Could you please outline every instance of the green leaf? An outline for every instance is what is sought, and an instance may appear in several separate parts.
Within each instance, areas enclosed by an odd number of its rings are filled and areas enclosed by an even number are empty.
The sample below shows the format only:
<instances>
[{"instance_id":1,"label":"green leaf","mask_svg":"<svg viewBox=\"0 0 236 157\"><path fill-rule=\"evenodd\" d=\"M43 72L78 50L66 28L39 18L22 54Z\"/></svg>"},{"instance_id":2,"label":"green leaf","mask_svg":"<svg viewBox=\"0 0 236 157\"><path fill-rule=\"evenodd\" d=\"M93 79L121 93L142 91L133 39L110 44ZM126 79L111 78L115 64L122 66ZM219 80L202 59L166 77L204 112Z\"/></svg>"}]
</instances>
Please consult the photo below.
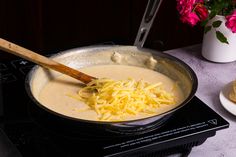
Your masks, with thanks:
<instances>
[{"instance_id":1,"label":"green leaf","mask_svg":"<svg viewBox=\"0 0 236 157\"><path fill-rule=\"evenodd\" d=\"M223 21L218 20L216 22L215 20L212 24L213 27L216 28L220 26L222 22Z\"/></svg>"},{"instance_id":2,"label":"green leaf","mask_svg":"<svg viewBox=\"0 0 236 157\"><path fill-rule=\"evenodd\" d=\"M201 22L201 26L203 26L203 27L207 25L205 24L207 24L209 20L205 20Z\"/></svg>"},{"instance_id":3,"label":"green leaf","mask_svg":"<svg viewBox=\"0 0 236 157\"><path fill-rule=\"evenodd\" d=\"M204 32L206 35L207 32L211 30L212 26L207 26L204 28Z\"/></svg>"},{"instance_id":4,"label":"green leaf","mask_svg":"<svg viewBox=\"0 0 236 157\"><path fill-rule=\"evenodd\" d=\"M219 31L216 31L216 36L219 41L223 43L229 44L226 37Z\"/></svg>"},{"instance_id":5,"label":"green leaf","mask_svg":"<svg viewBox=\"0 0 236 157\"><path fill-rule=\"evenodd\" d=\"M209 15L209 19L211 19L216 16L217 12L214 10L212 10Z\"/></svg>"}]
</instances>

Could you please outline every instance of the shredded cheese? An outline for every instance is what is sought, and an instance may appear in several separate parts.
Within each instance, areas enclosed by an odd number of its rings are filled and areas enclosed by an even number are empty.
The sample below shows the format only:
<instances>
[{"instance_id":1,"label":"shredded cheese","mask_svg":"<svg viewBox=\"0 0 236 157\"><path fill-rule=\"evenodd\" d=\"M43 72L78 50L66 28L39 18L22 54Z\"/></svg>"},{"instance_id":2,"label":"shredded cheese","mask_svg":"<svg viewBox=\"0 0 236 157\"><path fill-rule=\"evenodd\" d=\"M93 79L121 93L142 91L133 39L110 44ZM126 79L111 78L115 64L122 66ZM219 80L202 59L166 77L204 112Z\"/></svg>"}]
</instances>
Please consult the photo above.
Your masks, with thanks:
<instances>
[{"instance_id":1,"label":"shredded cheese","mask_svg":"<svg viewBox=\"0 0 236 157\"><path fill-rule=\"evenodd\" d=\"M134 79L120 80L104 79L96 79L91 82L85 87L78 91L78 95L73 97L82 101L88 105L91 109L95 110L98 115L98 119L102 121L118 121L125 120L127 116L136 115L140 113L151 115L154 115L159 107L162 105L168 105L175 104L174 94L170 92L165 91L161 82L155 84L151 84L142 80L136 82Z\"/></svg>"}]
</instances>

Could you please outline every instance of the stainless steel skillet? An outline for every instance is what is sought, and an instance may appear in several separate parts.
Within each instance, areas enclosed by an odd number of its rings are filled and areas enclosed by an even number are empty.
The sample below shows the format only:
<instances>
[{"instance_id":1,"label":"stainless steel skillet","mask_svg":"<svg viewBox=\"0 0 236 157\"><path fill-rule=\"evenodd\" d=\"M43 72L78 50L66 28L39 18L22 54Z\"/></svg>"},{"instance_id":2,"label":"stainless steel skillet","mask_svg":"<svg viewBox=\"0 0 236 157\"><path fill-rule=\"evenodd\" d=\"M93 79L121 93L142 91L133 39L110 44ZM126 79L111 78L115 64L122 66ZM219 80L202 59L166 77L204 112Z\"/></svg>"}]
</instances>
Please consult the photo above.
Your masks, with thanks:
<instances>
[{"instance_id":1,"label":"stainless steel skillet","mask_svg":"<svg viewBox=\"0 0 236 157\"><path fill-rule=\"evenodd\" d=\"M175 112L185 105L192 99L197 89L197 78L193 70L186 64L180 60L174 57L159 51L142 48L155 16L162 0L156 0L154 1L150 0L145 11L134 46L122 46L118 45L108 46L92 46L73 49L61 52L51 57L53 59L61 63L69 66L73 68L78 68L96 65L118 64L135 66L148 68L161 73L167 76L177 82L182 90L185 99L175 108L161 114L141 119L128 121L114 122L106 122L86 120L76 118L70 115L66 115L50 109L46 105L42 104L38 101L38 95L42 88L51 78L60 75L52 71L47 72L39 66L35 66L28 75L26 82L26 89L38 112L44 120L44 122L52 122L48 125L56 124L62 126L60 129L65 128L77 128L81 132L85 132L90 134L103 135L105 136L110 135L126 135L141 134L156 128L160 126ZM112 57L116 53L124 57L119 61L115 61ZM152 58L158 62L153 67L146 64Z\"/></svg>"}]
</instances>

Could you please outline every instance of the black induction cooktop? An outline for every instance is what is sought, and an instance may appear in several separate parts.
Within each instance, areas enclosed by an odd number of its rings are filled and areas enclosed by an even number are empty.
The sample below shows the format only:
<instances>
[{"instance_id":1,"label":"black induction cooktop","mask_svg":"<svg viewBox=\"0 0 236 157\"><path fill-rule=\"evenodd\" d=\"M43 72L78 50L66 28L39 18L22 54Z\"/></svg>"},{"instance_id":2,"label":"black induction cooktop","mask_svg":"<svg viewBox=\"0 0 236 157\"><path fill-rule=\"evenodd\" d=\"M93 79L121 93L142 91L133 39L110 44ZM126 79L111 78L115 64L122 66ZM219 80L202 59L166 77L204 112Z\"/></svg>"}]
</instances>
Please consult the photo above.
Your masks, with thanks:
<instances>
[{"instance_id":1,"label":"black induction cooktop","mask_svg":"<svg viewBox=\"0 0 236 157\"><path fill-rule=\"evenodd\" d=\"M163 126L141 135L114 137L104 138L106 137L87 136L83 134L69 135L59 131L60 128L51 129L40 124L33 116L30 109L34 104L30 103L29 99L26 93L24 83L26 74L27 74L34 64L21 59L15 59L17 60L2 61L0 64L0 79L1 83L0 90L0 124L1 128L0 135L6 135L7 139L7 146L12 148L6 151L10 152L13 151L19 153L12 153L13 155L17 155L25 157L49 157L53 156L62 157L92 156L121 157L125 156L134 157L144 157L165 156L177 153L186 156L191 152L192 147L202 144L206 139L215 135L217 131L229 127L229 123L216 113L200 100L196 96L185 106L173 114L170 118Z\"/></svg>"}]
</instances>

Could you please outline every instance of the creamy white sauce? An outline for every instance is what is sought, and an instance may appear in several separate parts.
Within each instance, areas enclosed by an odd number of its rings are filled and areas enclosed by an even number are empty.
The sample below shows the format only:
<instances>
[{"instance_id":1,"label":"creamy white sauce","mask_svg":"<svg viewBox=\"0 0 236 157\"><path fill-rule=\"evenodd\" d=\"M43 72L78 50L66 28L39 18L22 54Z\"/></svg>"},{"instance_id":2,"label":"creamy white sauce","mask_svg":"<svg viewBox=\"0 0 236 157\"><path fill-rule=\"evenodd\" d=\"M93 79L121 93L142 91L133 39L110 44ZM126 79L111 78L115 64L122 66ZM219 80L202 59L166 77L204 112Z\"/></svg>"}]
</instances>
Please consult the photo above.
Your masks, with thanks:
<instances>
[{"instance_id":1,"label":"creamy white sauce","mask_svg":"<svg viewBox=\"0 0 236 157\"><path fill-rule=\"evenodd\" d=\"M123 57L122 56L122 55L116 52L115 51L111 57L111 60L116 63L121 63Z\"/></svg>"},{"instance_id":2,"label":"creamy white sauce","mask_svg":"<svg viewBox=\"0 0 236 157\"><path fill-rule=\"evenodd\" d=\"M77 80L65 75L61 75L55 79L48 81L41 91L38 98L41 104L54 111L67 116L77 118L89 120L98 120L98 116L95 111L91 110L83 110L89 108L86 104L68 96L69 95L75 95L81 87L81 83ZM173 92L176 98L176 104L172 105L165 105L157 109L157 114L165 112L174 108L182 102L183 98L182 92L175 82L166 76L162 74L152 70L144 68L132 66L122 65L100 65L96 66L89 67L81 68L80 71L89 74L98 78L105 78L103 77L119 80L130 78L134 78L136 80L142 79L150 83L162 82L166 91ZM128 117L127 120L133 119L137 119L145 117L150 116L150 115L141 114L136 116Z\"/></svg>"},{"instance_id":3,"label":"creamy white sauce","mask_svg":"<svg viewBox=\"0 0 236 157\"><path fill-rule=\"evenodd\" d=\"M155 67L157 64L157 60L155 59L151 56L146 62L147 67L150 69L155 69Z\"/></svg>"}]
</instances>

